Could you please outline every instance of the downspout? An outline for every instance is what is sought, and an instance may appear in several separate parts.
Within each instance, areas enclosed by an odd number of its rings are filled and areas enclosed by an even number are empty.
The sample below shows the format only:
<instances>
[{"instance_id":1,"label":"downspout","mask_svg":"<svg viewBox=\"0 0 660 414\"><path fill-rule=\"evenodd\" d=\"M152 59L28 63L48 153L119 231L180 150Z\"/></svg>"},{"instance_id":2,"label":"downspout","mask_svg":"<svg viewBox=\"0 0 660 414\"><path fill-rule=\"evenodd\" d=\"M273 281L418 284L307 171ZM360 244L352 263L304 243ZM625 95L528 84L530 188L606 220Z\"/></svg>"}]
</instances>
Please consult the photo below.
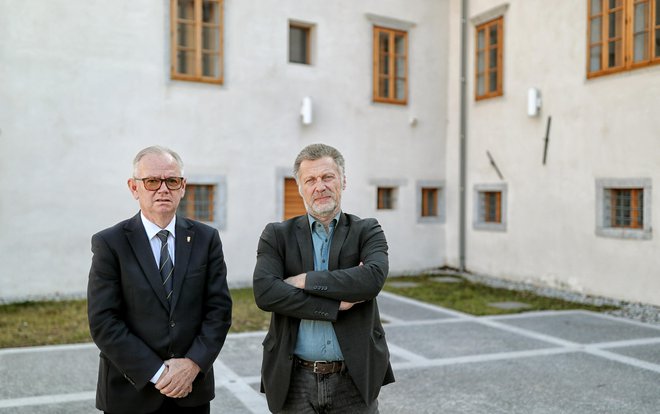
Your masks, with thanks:
<instances>
[{"instance_id":1,"label":"downspout","mask_svg":"<svg viewBox=\"0 0 660 414\"><path fill-rule=\"evenodd\" d=\"M462 273L466 271L466 180L467 182L466 171L467 141L467 123L466 119L467 91L467 14L468 0L461 0L461 41L460 64L460 117L459 138L460 142L459 169L459 213L460 217L459 230L459 271Z\"/></svg>"}]
</instances>

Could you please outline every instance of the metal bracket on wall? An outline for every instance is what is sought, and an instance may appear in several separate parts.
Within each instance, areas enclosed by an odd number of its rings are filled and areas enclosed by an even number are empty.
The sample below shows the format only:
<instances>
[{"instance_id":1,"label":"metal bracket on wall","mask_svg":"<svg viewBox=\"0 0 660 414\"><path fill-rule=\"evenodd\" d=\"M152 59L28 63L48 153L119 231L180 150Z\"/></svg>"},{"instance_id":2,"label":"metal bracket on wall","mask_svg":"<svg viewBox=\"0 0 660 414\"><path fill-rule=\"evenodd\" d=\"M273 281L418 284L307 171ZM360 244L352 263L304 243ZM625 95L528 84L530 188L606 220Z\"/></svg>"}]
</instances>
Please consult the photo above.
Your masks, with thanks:
<instances>
[{"instance_id":1,"label":"metal bracket on wall","mask_svg":"<svg viewBox=\"0 0 660 414\"><path fill-rule=\"evenodd\" d=\"M494 160L489 151L486 151L488 157L490 161L490 163L493 167L501 180L503 180L503 176L500 171L497 165Z\"/></svg>"},{"instance_id":2,"label":"metal bracket on wall","mask_svg":"<svg viewBox=\"0 0 660 414\"><path fill-rule=\"evenodd\" d=\"M546 163L548 145L549 139L549 135L551 123L551 116L548 116L546 131L544 147L543 160L543 165L547 164Z\"/></svg>"}]
</instances>

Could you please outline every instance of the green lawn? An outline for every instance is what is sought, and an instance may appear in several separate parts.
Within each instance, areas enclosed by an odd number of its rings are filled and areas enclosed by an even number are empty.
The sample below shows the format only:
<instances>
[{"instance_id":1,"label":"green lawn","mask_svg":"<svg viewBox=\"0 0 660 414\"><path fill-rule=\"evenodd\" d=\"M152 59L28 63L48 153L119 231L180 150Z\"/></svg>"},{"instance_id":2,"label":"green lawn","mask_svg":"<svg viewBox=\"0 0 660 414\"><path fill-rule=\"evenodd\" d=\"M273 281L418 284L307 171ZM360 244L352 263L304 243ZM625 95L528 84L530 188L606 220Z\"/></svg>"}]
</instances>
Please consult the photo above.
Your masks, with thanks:
<instances>
[{"instance_id":1,"label":"green lawn","mask_svg":"<svg viewBox=\"0 0 660 414\"><path fill-rule=\"evenodd\" d=\"M583 309L601 311L615 309L611 307L597 307L538 296L533 293L494 288L473 283L463 279L458 283L441 283L433 280L438 276L422 275L423 276L389 278L385 287L387 291L474 315L492 315L525 311L546 310ZM87 342L91 341L89 333L85 300L69 300L64 301L30 302L10 304L0 306L0 348ZM251 288L232 289L233 307L233 323L230 332L245 332L267 329L270 315L258 309L255 304ZM504 310L489 306L490 302L521 301L529 305L529 309L519 310ZM396 287L401 282L415 283L415 287Z\"/></svg>"}]
</instances>

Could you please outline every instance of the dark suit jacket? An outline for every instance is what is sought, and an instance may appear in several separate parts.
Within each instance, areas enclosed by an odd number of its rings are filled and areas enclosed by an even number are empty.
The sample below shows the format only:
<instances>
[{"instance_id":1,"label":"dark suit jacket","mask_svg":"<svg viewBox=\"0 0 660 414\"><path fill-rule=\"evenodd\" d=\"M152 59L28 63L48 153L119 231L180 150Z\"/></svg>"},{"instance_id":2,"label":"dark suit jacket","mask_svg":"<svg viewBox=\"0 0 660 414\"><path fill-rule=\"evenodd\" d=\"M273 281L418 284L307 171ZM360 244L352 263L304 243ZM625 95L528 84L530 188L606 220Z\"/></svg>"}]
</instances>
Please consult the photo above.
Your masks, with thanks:
<instances>
[{"instance_id":1,"label":"dark suit jacket","mask_svg":"<svg viewBox=\"0 0 660 414\"><path fill-rule=\"evenodd\" d=\"M151 412L157 409L165 398L149 381L166 359L187 357L198 364L201 370L194 382L192 391L186 398L174 400L181 406L198 406L214 398L214 378L212 365L223 345L231 323L231 300L226 280L226 268L220 239L217 230L199 222L177 217L175 254L174 287L170 305L168 304L157 265L139 215L96 234L92 237L93 256L88 285L88 314L92 338L101 351L97 389L96 408L115 413Z\"/></svg>"},{"instance_id":2,"label":"dark suit jacket","mask_svg":"<svg viewBox=\"0 0 660 414\"><path fill-rule=\"evenodd\" d=\"M272 312L270 327L263 343L262 390L266 395L270 411L277 412L283 407L289 387L293 364L293 352L301 319L332 321L350 375L365 401L369 403L377 398L381 386L394 381L384 331L381 324L376 298L384 284L388 273L387 243L383 232L376 219L363 219L342 212L331 242L328 271L314 271L313 244L307 215L267 225L259 241L253 284L256 303L263 310ZM306 272L306 289L302 290L282 282L284 278L300 274ZM345 311L338 311L341 300L352 302L364 301Z\"/></svg>"}]
</instances>

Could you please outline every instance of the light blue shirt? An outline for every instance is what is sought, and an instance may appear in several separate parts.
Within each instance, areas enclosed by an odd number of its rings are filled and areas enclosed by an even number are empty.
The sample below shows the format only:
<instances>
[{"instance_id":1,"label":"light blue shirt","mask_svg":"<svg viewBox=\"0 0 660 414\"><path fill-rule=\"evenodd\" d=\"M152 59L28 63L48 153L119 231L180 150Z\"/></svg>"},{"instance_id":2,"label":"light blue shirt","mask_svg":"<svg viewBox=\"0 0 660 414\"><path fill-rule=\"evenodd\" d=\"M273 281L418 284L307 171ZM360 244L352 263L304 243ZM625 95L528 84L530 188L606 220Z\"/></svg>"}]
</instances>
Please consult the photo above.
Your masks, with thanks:
<instances>
[{"instance_id":1,"label":"light blue shirt","mask_svg":"<svg viewBox=\"0 0 660 414\"><path fill-rule=\"evenodd\" d=\"M294 354L302 359L310 361L339 361L344 359L331 321L310 320L303 319L300 323L298 336ZM335 228L339 218L340 212L331 223L327 232L322 224L308 214L311 231L314 250L314 270L319 271L328 270L328 264L330 247Z\"/></svg>"}]
</instances>

